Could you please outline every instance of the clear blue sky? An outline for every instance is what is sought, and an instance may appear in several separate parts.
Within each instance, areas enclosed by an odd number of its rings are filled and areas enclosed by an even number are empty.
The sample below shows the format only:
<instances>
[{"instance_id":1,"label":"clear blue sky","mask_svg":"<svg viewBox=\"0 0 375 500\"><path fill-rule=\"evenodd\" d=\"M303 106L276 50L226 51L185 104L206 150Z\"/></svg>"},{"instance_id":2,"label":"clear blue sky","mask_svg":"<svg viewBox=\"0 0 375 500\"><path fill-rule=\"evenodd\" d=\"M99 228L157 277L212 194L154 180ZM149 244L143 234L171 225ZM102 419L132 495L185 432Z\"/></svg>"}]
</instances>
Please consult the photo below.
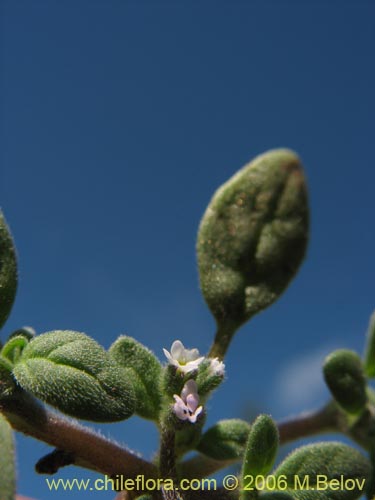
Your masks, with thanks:
<instances>
[{"instance_id":1,"label":"clear blue sky","mask_svg":"<svg viewBox=\"0 0 375 500\"><path fill-rule=\"evenodd\" d=\"M227 380L210 403L209 422L240 415L247 400L278 418L319 405L327 396L319 370L319 359L336 346L361 349L369 315L375 306L374 281L375 232L374 220L375 6L371 1L225 1L188 2L66 1L9 1L3 1L2 106L0 202L13 232L19 253L20 281L16 304L1 336L22 325L32 325L40 333L54 329L71 329L86 332L107 347L124 332L149 345L162 359L162 347L168 347L176 338L205 352L212 341L214 324L199 292L194 248L199 219L215 189L251 158L269 148L285 146L296 150L302 157L309 183L312 214L311 244L300 274L281 299L238 333L227 356ZM19 492L44 500L51 498L43 477L34 475L33 465L49 448L30 439L18 438ZM150 457L157 444L153 425L136 418L120 424L99 426L109 435ZM53 499L82 498L111 499L112 493L53 493ZM68 468L58 477L92 477L83 470Z\"/></svg>"}]
</instances>

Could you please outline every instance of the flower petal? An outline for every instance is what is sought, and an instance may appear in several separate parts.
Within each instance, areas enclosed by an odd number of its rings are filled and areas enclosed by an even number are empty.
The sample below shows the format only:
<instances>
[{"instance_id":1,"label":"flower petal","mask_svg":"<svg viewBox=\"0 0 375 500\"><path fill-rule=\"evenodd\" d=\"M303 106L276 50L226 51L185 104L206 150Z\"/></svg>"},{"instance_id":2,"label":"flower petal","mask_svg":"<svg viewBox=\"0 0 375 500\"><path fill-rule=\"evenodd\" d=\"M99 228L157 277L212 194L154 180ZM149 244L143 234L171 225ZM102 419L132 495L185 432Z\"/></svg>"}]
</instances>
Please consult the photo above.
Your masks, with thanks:
<instances>
[{"instance_id":1,"label":"flower petal","mask_svg":"<svg viewBox=\"0 0 375 500\"><path fill-rule=\"evenodd\" d=\"M169 351L167 351L164 347L163 349L164 354L170 363L171 362L173 361L173 360L171 355Z\"/></svg>"},{"instance_id":2,"label":"flower petal","mask_svg":"<svg viewBox=\"0 0 375 500\"><path fill-rule=\"evenodd\" d=\"M189 394L198 396L196 380L190 379L185 384L182 390L181 395L182 400L186 403L187 397Z\"/></svg>"},{"instance_id":3,"label":"flower petal","mask_svg":"<svg viewBox=\"0 0 375 500\"><path fill-rule=\"evenodd\" d=\"M196 411L191 415L188 418L191 423L195 423L197 420L198 416L202 413L203 407L201 406L199 407L198 407Z\"/></svg>"},{"instance_id":4,"label":"flower petal","mask_svg":"<svg viewBox=\"0 0 375 500\"><path fill-rule=\"evenodd\" d=\"M189 417L189 410L184 402L178 395L174 395L175 403L173 406L173 410L177 417L182 420L187 420Z\"/></svg>"},{"instance_id":5,"label":"flower petal","mask_svg":"<svg viewBox=\"0 0 375 500\"><path fill-rule=\"evenodd\" d=\"M178 361L184 358L184 353L185 349L184 346L180 340L175 340L177 341L174 341L171 347L171 357Z\"/></svg>"},{"instance_id":6,"label":"flower petal","mask_svg":"<svg viewBox=\"0 0 375 500\"><path fill-rule=\"evenodd\" d=\"M194 413L196 410L198 406L199 400L199 398L197 394L188 394L187 398L186 399L186 405L190 411L191 410Z\"/></svg>"},{"instance_id":7,"label":"flower petal","mask_svg":"<svg viewBox=\"0 0 375 500\"><path fill-rule=\"evenodd\" d=\"M180 406L179 403L175 403L173 407L173 410L176 416L181 420L185 420L189 419L189 413L186 407L184 406Z\"/></svg>"},{"instance_id":8,"label":"flower petal","mask_svg":"<svg viewBox=\"0 0 375 500\"><path fill-rule=\"evenodd\" d=\"M187 362L196 360L199 356L199 350L195 348L194 349L187 350L189 349L185 349L185 357Z\"/></svg>"}]
</instances>

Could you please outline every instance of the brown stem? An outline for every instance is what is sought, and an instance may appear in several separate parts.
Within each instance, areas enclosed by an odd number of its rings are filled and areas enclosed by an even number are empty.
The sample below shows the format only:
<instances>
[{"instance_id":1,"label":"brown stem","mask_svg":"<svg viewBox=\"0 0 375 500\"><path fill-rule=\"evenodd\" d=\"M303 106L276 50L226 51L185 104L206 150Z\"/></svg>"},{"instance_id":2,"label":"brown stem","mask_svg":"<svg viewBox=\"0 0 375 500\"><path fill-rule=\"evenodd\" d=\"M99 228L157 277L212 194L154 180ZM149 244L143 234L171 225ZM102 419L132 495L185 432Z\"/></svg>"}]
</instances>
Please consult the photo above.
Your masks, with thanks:
<instances>
[{"instance_id":1,"label":"brown stem","mask_svg":"<svg viewBox=\"0 0 375 500\"><path fill-rule=\"evenodd\" d=\"M40 440L74 455L74 464L86 468L111 476L121 476L133 479L140 474L148 478L157 478L157 471L154 465L140 458L128 450L96 433L92 430L49 411L41 405L33 398L26 393L22 393L16 398L11 398L1 401L0 409L15 430Z\"/></svg>"},{"instance_id":2,"label":"brown stem","mask_svg":"<svg viewBox=\"0 0 375 500\"><path fill-rule=\"evenodd\" d=\"M319 433L324 433L337 430L338 414L335 406L330 403L319 410L312 412L304 413L294 418L278 423L278 427L280 439L280 444L285 444L292 441Z\"/></svg>"}]
</instances>

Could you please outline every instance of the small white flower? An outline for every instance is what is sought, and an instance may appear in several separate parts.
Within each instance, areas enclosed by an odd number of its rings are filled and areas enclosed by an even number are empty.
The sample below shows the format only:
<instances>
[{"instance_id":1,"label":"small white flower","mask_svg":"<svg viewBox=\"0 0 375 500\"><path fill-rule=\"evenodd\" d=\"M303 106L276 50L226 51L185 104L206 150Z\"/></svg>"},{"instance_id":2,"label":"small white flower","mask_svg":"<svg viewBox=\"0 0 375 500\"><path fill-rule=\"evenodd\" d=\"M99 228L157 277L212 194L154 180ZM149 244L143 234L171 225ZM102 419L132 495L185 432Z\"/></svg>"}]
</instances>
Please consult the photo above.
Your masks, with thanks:
<instances>
[{"instance_id":1,"label":"small white flower","mask_svg":"<svg viewBox=\"0 0 375 500\"><path fill-rule=\"evenodd\" d=\"M210 360L210 365L209 369L211 375L224 377L225 373L225 364L217 358L214 358Z\"/></svg>"},{"instance_id":2,"label":"small white flower","mask_svg":"<svg viewBox=\"0 0 375 500\"><path fill-rule=\"evenodd\" d=\"M165 349L163 351L169 362L171 364L177 368L181 372L185 374L197 369L199 365L204 359L204 357L199 357L199 353L198 349L192 349L190 350L185 348L181 341L177 340L172 343L170 352Z\"/></svg>"},{"instance_id":3,"label":"small white flower","mask_svg":"<svg viewBox=\"0 0 375 500\"><path fill-rule=\"evenodd\" d=\"M197 390L197 383L193 380L188 380L185 384L183 388L180 396L174 394L175 403L173 407L173 411L179 419L184 421L188 420L192 423L196 422L198 417L203 410L203 406L198 407L199 401L199 396Z\"/></svg>"}]
</instances>

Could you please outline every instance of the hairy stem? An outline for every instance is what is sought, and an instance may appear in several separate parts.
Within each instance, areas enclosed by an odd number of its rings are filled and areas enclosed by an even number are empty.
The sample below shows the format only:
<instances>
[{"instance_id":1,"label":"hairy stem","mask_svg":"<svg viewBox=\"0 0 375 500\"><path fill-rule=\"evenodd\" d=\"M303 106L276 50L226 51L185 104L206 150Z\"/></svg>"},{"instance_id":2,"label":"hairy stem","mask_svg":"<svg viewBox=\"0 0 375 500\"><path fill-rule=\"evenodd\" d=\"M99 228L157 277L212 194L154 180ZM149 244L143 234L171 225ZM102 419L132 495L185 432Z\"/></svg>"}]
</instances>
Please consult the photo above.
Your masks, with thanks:
<instances>
[{"instance_id":1,"label":"hairy stem","mask_svg":"<svg viewBox=\"0 0 375 500\"><path fill-rule=\"evenodd\" d=\"M217 357L220 359L223 359L230 344L232 338L234 334L237 329L237 326L230 324L218 324L216 334L212 345L209 352L208 357L214 358Z\"/></svg>"},{"instance_id":2,"label":"hairy stem","mask_svg":"<svg viewBox=\"0 0 375 500\"><path fill-rule=\"evenodd\" d=\"M167 425L163 425L161 432L160 459L160 465L159 465L161 477L166 478L170 478L176 481L177 479L176 466L175 443L175 430Z\"/></svg>"},{"instance_id":3,"label":"hairy stem","mask_svg":"<svg viewBox=\"0 0 375 500\"><path fill-rule=\"evenodd\" d=\"M280 444L284 444L298 439L320 433L326 433L332 431L338 430L338 413L335 405L329 403L319 410L305 413L291 419L278 423L278 427L280 438Z\"/></svg>"},{"instance_id":4,"label":"hairy stem","mask_svg":"<svg viewBox=\"0 0 375 500\"><path fill-rule=\"evenodd\" d=\"M121 476L134 479L137 475L141 474L152 479L157 477L157 471L154 465L140 458L128 450L107 439L90 429L47 410L32 397L26 393L21 393L14 397L1 401L0 409L15 430L45 442L61 450L71 453L74 457L74 464L89 469L111 476Z\"/></svg>"}]
</instances>

